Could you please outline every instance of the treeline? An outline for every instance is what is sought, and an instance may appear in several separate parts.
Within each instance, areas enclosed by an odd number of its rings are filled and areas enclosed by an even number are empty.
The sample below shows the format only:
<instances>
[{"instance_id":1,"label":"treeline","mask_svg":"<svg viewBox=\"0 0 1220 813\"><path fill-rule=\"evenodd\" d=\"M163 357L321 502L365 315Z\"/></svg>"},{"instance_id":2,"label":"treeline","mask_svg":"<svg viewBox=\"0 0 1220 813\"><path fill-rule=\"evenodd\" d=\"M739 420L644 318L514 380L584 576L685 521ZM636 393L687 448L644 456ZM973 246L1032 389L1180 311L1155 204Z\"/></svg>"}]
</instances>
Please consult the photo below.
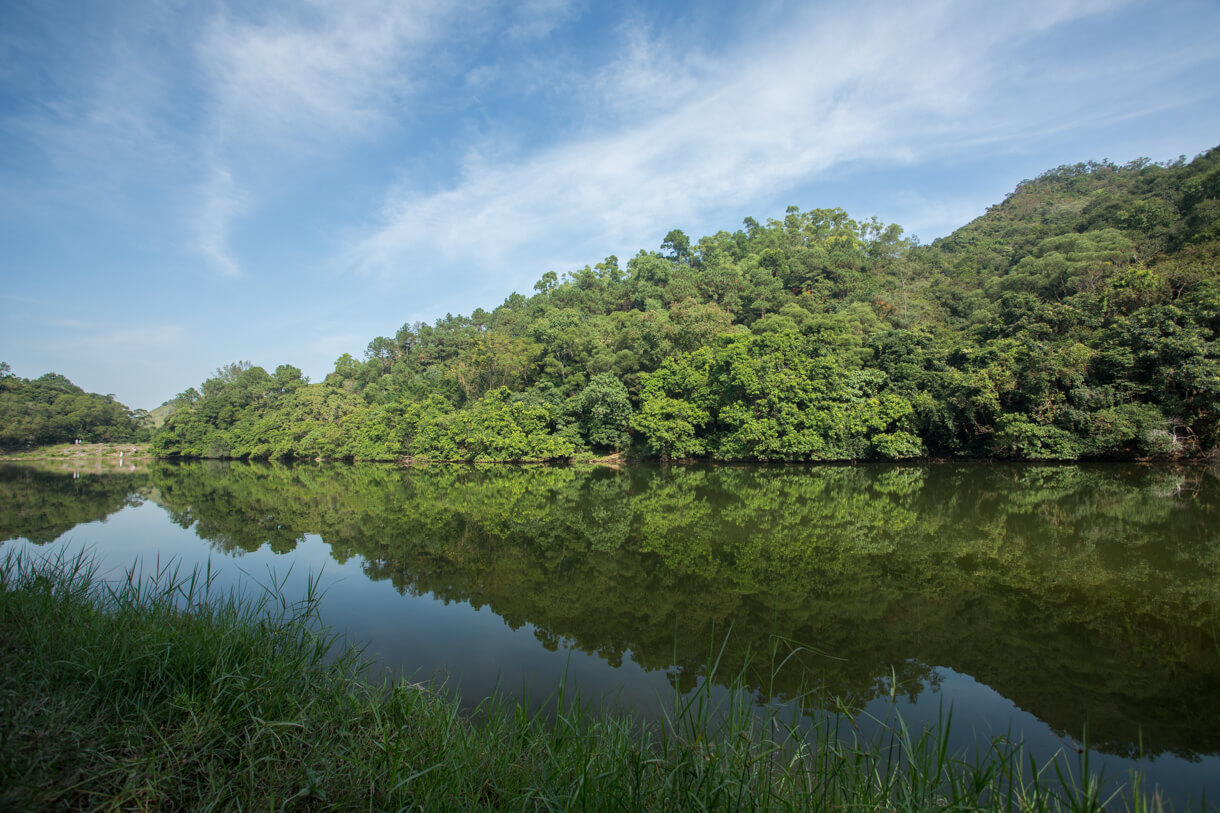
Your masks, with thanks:
<instances>
[{"instance_id":1,"label":"treeline","mask_svg":"<svg viewBox=\"0 0 1220 813\"><path fill-rule=\"evenodd\" d=\"M170 402L175 411L153 440L156 453L168 456L471 460L561 459L589 453L731 460L834 460L939 456L1063 459L1200 455L1217 450L1220 407L1220 279L1220 147L1189 162L1086 163L1058 168L1019 186L1006 200L949 237L926 246L905 237L900 226L852 219L842 209L788 210L785 217L692 241L681 230L670 231L658 252L642 251L622 265L616 257L563 275L545 273L529 297L514 293L497 309L402 326L395 336L374 338L360 361L345 353L323 382L310 384L290 365L267 371L239 362Z\"/></svg>"},{"instance_id":2,"label":"treeline","mask_svg":"<svg viewBox=\"0 0 1220 813\"><path fill-rule=\"evenodd\" d=\"M93 442L147 441L150 435L147 414L141 410L132 410L116 400L113 396L86 392L62 375L50 372L32 381L13 375L8 363L0 362L0 448L11 449L76 441Z\"/></svg>"}]
</instances>

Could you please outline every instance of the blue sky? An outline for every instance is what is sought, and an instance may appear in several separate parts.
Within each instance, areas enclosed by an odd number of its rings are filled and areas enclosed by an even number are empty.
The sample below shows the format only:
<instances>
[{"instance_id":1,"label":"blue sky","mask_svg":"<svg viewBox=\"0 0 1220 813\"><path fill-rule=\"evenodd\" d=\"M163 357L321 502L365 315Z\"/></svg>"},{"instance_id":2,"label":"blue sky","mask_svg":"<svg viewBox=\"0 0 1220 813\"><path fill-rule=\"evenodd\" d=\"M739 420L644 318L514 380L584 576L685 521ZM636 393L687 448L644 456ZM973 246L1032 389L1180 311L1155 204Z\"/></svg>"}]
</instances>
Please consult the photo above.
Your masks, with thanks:
<instances>
[{"instance_id":1,"label":"blue sky","mask_svg":"<svg viewBox=\"0 0 1220 813\"><path fill-rule=\"evenodd\" d=\"M657 247L672 227L697 236L782 214L786 206L844 208L856 218L880 217L930 242L979 215L1024 179L1078 160L1190 157L1220 143L1220 3L1059 0L1051 2L656 2L349 0L301 2L101 0L71 2L5 0L0 15L0 357L26 378L52 370L134 407L152 408L234 360L296 365L318 381L344 351L360 358L369 340L414 321L497 306L513 290L529 292L538 277Z\"/></svg>"}]
</instances>

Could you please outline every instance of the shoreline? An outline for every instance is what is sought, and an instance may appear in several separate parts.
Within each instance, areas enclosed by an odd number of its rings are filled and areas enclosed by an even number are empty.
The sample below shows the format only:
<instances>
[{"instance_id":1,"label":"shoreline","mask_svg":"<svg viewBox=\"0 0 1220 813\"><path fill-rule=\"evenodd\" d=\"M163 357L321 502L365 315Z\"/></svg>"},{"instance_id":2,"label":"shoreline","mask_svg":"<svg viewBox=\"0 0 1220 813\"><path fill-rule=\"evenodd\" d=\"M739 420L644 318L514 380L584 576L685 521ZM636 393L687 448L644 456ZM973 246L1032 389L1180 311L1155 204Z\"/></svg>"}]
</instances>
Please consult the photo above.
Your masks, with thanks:
<instances>
[{"instance_id":1,"label":"shoreline","mask_svg":"<svg viewBox=\"0 0 1220 813\"><path fill-rule=\"evenodd\" d=\"M1081 459L1043 459L960 457L929 457L889 459L763 460L726 460L707 458L632 458L620 453L605 455L587 454L564 459L477 460L440 460L416 457L402 457L389 459L341 458L257 458L251 457L159 456L152 453L150 443L60 444L35 448L27 451L0 453L0 463L19 464L24 463L107 464L116 471L125 471L130 463L211 461L297 465L315 463L356 465L361 464L393 465L406 469L431 466L575 466L590 465L620 470L630 465L790 468L871 465L899 465L994 464L1004 465L1059 466L1119 464L1218 468L1220 462L1215 455L1155 457L1104 457Z\"/></svg>"}]
</instances>

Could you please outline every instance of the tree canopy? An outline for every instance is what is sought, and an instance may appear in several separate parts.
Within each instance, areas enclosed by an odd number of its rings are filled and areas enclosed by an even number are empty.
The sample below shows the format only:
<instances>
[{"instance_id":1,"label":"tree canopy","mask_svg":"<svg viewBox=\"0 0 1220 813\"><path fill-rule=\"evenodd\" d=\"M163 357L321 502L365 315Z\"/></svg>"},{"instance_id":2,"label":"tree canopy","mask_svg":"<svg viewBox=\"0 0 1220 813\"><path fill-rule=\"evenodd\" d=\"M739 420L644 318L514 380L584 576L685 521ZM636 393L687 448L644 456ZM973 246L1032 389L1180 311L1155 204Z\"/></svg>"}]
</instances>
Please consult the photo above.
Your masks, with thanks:
<instances>
[{"instance_id":1,"label":"tree canopy","mask_svg":"<svg viewBox=\"0 0 1220 813\"><path fill-rule=\"evenodd\" d=\"M178 408L155 436L155 451L166 456L478 460L553 459L625 451L639 456L736 460L835 460L932 456L1058 459L1202 455L1220 448L1220 279L1220 151L1219 147L1188 162L1092 162L1060 167L1019 185L1004 201L944 239L922 246L895 224L855 220L841 209L787 210L783 217L693 239L677 228L667 233L659 249L541 278L530 296L514 293L494 310L406 324L392 337L375 337L360 360L345 353L322 382L308 383L293 366L270 373L247 364L231 365L174 401Z\"/></svg>"},{"instance_id":2,"label":"tree canopy","mask_svg":"<svg viewBox=\"0 0 1220 813\"><path fill-rule=\"evenodd\" d=\"M13 375L7 362L0 362L0 448L11 449L76 441L93 442L141 441L148 439L147 414L140 410L132 410L116 400L114 396L86 392L62 375L49 373L32 380Z\"/></svg>"}]
</instances>

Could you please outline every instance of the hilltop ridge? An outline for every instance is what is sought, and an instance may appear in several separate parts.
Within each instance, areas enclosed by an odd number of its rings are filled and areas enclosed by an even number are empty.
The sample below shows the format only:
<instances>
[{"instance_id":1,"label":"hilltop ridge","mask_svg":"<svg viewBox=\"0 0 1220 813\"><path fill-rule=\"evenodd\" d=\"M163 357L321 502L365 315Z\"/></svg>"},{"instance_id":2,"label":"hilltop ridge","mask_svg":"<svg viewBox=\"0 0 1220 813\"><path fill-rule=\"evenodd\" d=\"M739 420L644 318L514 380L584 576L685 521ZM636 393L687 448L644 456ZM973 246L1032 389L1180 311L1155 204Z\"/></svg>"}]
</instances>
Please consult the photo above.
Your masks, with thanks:
<instances>
[{"instance_id":1,"label":"hilltop ridge","mask_svg":"<svg viewBox=\"0 0 1220 813\"><path fill-rule=\"evenodd\" d=\"M1200 455L1216 449L1220 386L1216 341L1220 323L1220 148L1186 162L1092 162L1060 167L1019 185L1006 199L946 238L921 246L895 224L855 220L841 209L788 210L782 217L694 239L675 228L658 249L540 278L529 297L515 292L494 310L405 325L392 337L374 337L361 360L344 353L324 381L310 384L289 364L273 372L239 362L172 400L175 410L154 438L156 453L171 456L472 460L558 459L619 450L643 456L745 460L828 460L948 456L1056 459Z\"/></svg>"}]
</instances>

